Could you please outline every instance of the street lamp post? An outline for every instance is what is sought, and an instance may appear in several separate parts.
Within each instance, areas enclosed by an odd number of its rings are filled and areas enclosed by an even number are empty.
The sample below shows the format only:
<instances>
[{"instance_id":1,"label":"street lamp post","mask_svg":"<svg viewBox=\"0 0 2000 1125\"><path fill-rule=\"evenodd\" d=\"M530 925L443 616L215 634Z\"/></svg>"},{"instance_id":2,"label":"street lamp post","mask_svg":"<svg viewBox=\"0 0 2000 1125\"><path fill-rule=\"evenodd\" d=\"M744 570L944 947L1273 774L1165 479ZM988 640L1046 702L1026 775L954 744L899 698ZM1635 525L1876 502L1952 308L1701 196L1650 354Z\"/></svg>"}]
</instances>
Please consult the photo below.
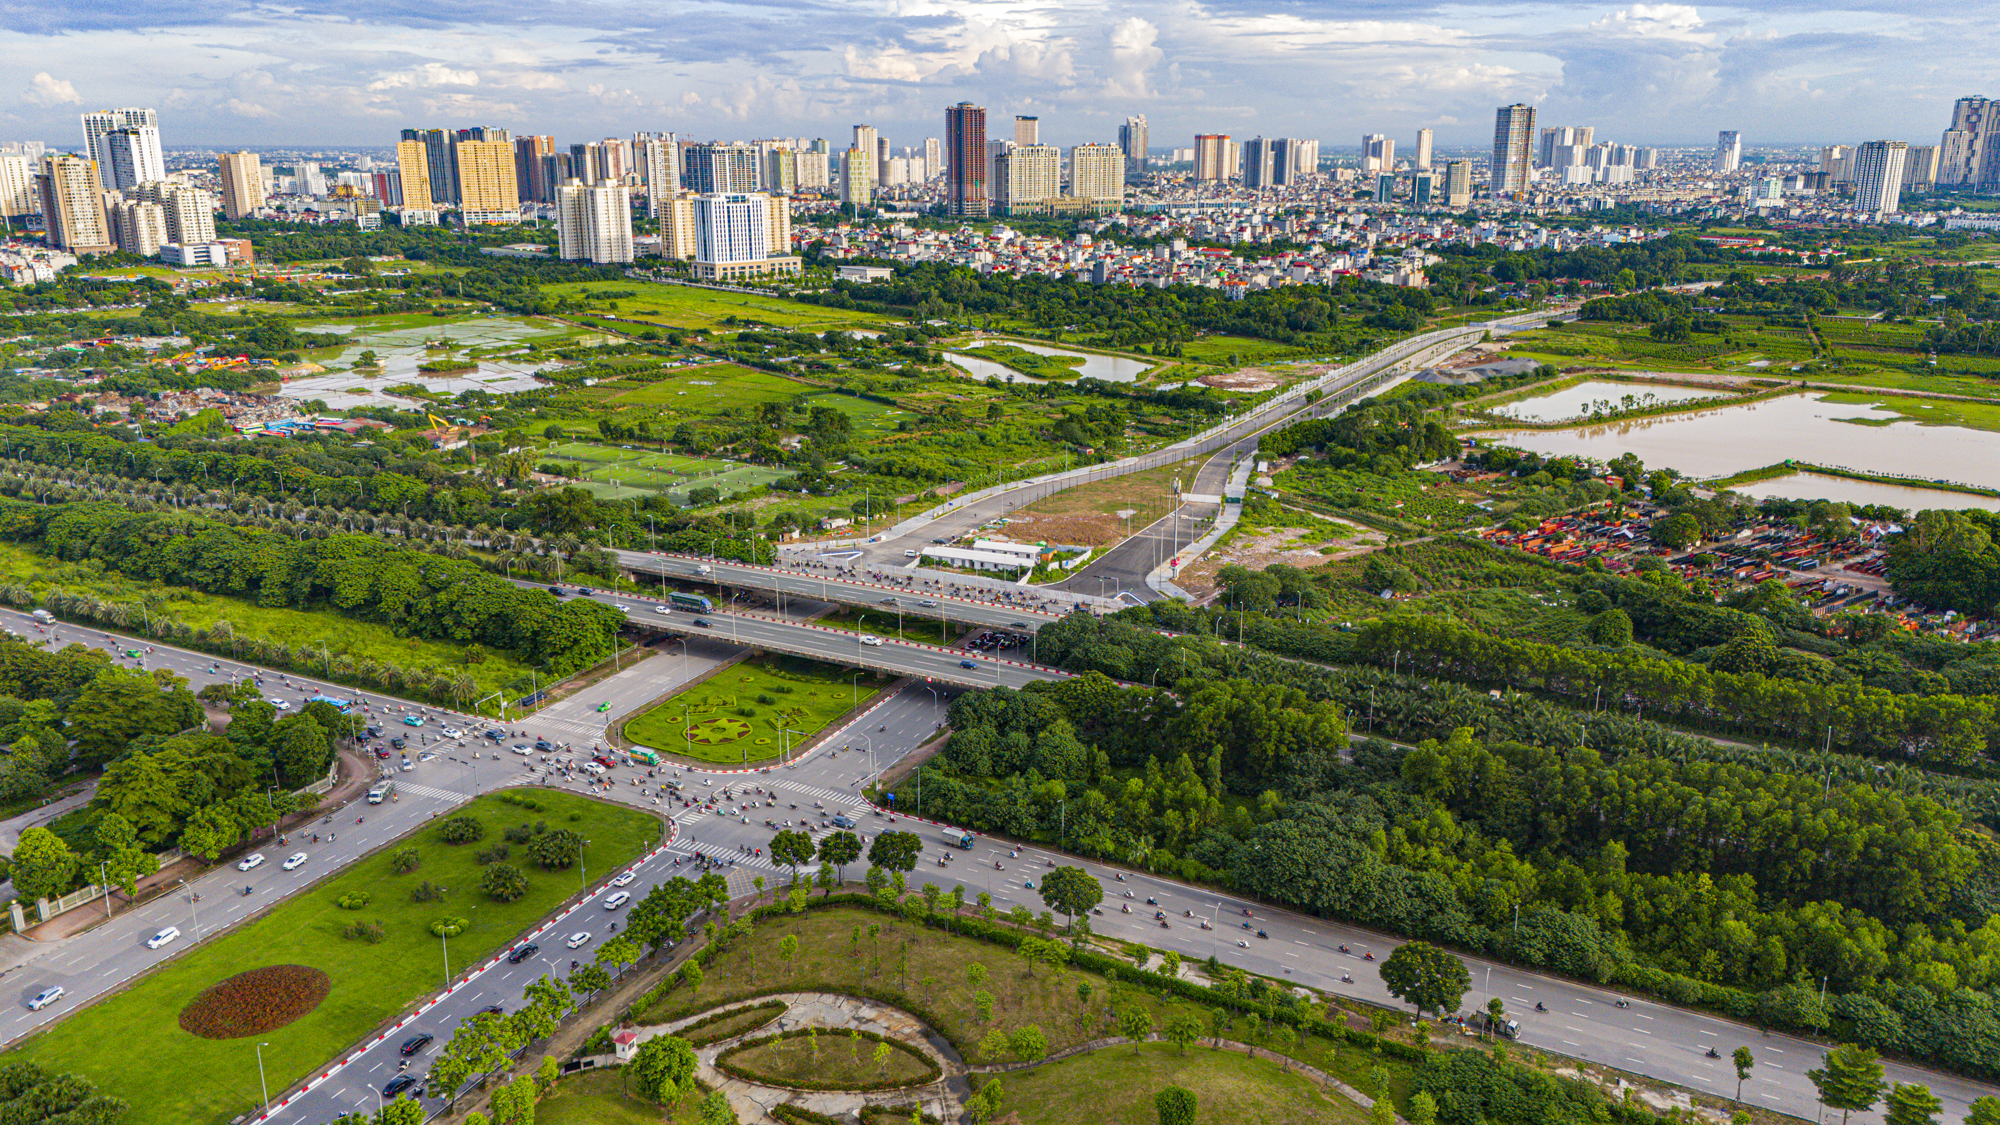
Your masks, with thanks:
<instances>
[{"instance_id":1,"label":"street lamp post","mask_svg":"<svg viewBox=\"0 0 2000 1125\"><path fill-rule=\"evenodd\" d=\"M444 984L445 988L450 988L451 976L449 968L448 945L445 928L441 927L440 932L441 948L444 970Z\"/></svg>"},{"instance_id":2,"label":"street lamp post","mask_svg":"<svg viewBox=\"0 0 2000 1125\"><path fill-rule=\"evenodd\" d=\"M270 1044L266 1043L259 1043L256 1048L256 1052L264 1107L268 1114L270 1104L264 1067L261 1058L261 1049Z\"/></svg>"},{"instance_id":3,"label":"street lamp post","mask_svg":"<svg viewBox=\"0 0 2000 1125\"><path fill-rule=\"evenodd\" d=\"M100 861L100 886L104 892L104 899L106 904L107 920L112 917L111 893L106 872L108 861Z\"/></svg>"}]
</instances>

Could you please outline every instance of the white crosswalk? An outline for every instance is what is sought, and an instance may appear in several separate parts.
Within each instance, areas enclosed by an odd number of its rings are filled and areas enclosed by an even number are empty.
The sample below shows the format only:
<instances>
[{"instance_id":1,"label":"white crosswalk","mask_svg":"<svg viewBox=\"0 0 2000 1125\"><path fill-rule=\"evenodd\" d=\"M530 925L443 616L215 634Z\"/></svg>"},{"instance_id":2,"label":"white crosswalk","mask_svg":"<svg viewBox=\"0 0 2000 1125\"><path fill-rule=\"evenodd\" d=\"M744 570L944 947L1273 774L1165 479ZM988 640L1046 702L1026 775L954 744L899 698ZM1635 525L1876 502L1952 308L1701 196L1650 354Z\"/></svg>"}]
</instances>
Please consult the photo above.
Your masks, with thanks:
<instances>
[{"instance_id":1,"label":"white crosswalk","mask_svg":"<svg viewBox=\"0 0 2000 1125\"><path fill-rule=\"evenodd\" d=\"M862 802L854 791L842 791L788 781L779 781L774 787L782 791L793 792L843 808Z\"/></svg>"},{"instance_id":2,"label":"white crosswalk","mask_svg":"<svg viewBox=\"0 0 2000 1125\"><path fill-rule=\"evenodd\" d=\"M413 783L397 782L397 790L398 794L430 798L455 803L469 799L470 795L463 793Z\"/></svg>"}]
</instances>

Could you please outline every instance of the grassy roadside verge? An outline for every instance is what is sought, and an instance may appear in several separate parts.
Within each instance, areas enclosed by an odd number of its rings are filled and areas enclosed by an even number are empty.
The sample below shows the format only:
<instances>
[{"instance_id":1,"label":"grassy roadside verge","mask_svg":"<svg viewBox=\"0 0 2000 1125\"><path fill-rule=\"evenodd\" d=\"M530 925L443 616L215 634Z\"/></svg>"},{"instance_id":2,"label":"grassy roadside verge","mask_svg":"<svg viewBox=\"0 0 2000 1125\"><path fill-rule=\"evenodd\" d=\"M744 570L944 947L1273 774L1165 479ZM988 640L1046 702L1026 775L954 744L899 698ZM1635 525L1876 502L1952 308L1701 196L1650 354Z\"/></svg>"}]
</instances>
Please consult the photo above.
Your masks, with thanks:
<instances>
[{"instance_id":1,"label":"grassy roadside verge","mask_svg":"<svg viewBox=\"0 0 2000 1125\"><path fill-rule=\"evenodd\" d=\"M538 820L585 836L587 869L603 872L631 861L659 839L660 821L648 814L555 791L535 791L541 813L508 804L498 794L480 798L461 809L488 828L481 843L454 847L438 842L434 821L236 929L198 945L112 996L76 1012L10 1053L56 1070L81 1072L133 1106L128 1125L166 1125L227 1120L256 1108L260 1094L249 1040L209 1040L186 1033L178 1024L179 1011L203 989L248 969L290 963L318 968L333 978L332 990L319 1007L296 1021L258 1037L272 1090L288 1087L444 983L444 950L428 926L445 916L467 919L467 927L448 947L454 972L500 950L577 891L581 877L573 870L540 871L517 845L509 859L528 874L529 893L512 903L500 904L476 889L482 869L473 853L499 843L504 827ZM341 931L354 922L378 922L386 937L378 944L344 938ZM403 875L391 871L392 851L411 844L418 848L422 866ZM425 880L451 888L442 902L416 903L410 891ZM336 898L356 890L371 894L368 907L351 912L335 905Z\"/></svg>"},{"instance_id":2,"label":"grassy roadside verge","mask_svg":"<svg viewBox=\"0 0 2000 1125\"><path fill-rule=\"evenodd\" d=\"M873 683L865 694L848 682L852 675L835 666L772 654L760 660L740 662L659 702L625 722L620 736L638 745L706 762L741 765L778 758L786 745L800 746L841 716L871 699L882 689Z\"/></svg>"}]
</instances>

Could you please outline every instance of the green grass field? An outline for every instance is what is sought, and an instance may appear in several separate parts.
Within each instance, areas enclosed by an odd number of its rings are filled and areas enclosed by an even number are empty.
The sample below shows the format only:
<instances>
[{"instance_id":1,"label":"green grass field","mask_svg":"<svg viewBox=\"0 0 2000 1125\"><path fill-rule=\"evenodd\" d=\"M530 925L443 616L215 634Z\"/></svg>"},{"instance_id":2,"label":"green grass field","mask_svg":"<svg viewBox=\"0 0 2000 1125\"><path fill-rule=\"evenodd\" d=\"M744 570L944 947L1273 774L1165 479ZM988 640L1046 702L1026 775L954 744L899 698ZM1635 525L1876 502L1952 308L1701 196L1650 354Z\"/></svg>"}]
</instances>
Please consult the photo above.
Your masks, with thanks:
<instances>
[{"instance_id":1,"label":"green grass field","mask_svg":"<svg viewBox=\"0 0 2000 1125\"><path fill-rule=\"evenodd\" d=\"M726 329L748 325L723 323L729 318L790 330L824 331L832 329L863 328L885 323L884 318L871 313L818 306L777 297L630 280L612 282L565 283L542 286L543 291L554 297L578 295L591 301L593 308L609 311L618 316L674 328ZM606 300L604 293L632 294Z\"/></svg>"},{"instance_id":2,"label":"green grass field","mask_svg":"<svg viewBox=\"0 0 2000 1125\"><path fill-rule=\"evenodd\" d=\"M675 415L705 416L723 407L753 405L768 402L784 402L815 389L787 377L730 363L717 363L694 367L675 368L670 376L655 382L639 384L615 382L602 385L613 393L601 401L604 406L616 409L635 407L657 407Z\"/></svg>"},{"instance_id":3,"label":"green grass field","mask_svg":"<svg viewBox=\"0 0 2000 1125\"><path fill-rule=\"evenodd\" d=\"M664 1120L693 1124L697 1119L696 1110L701 1098L693 1093L665 1110L625 1091L629 1083L617 1067L587 1071L559 1080L534 1108L537 1125L657 1125Z\"/></svg>"},{"instance_id":4,"label":"green grass field","mask_svg":"<svg viewBox=\"0 0 2000 1125\"><path fill-rule=\"evenodd\" d=\"M683 502L689 489L705 486L718 488L725 499L766 485L787 475L784 470L763 466L695 458L648 449L625 449L598 443L577 443L555 445L539 459L545 462L574 462L582 466L582 486L603 498L612 499L663 492Z\"/></svg>"},{"instance_id":5,"label":"green grass field","mask_svg":"<svg viewBox=\"0 0 2000 1125\"><path fill-rule=\"evenodd\" d=\"M1228 366L1235 365L1253 365L1270 360L1295 357L1303 354L1299 348L1263 339L1219 335L1204 337L1185 343L1181 359L1191 362ZM1231 359L1232 355L1237 357L1233 365Z\"/></svg>"},{"instance_id":6,"label":"green grass field","mask_svg":"<svg viewBox=\"0 0 2000 1125\"><path fill-rule=\"evenodd\" d=\"M1824 401L1847 404L1876 404L1926 425L1957 426L1990 431L2000 431L2000 403L1979 403L1950 400L1859 394L1834 394L1825 396Z\"/></svg>"},{"instance_id":7,"label":"green grass field","mask_svg":"<svg viewBox=\"0 0 2000 1125\"><path fill-rule=\"evenodd\" d=\"M805 741L854 707L867 702L880 688L864 673L855 687L853 673L835 666L771 655L760 661L739 663L627 720L623 737L641 746L709 762L742 764L777 758L786 746Z\"/></svg>"},{"instance_id":8,"label":"green grass field","mask_svg":"<svg viewBox=\"0 0 2000 1125\"><path fill-rule=\"evenodd\" d=\"M344 654L357 662L365 658L410 668L469 673L481 698L527 677L531 668L503 651L479 649L479 662L467 663L470 647L443 641L398 636L388 625L348 617L329 610L302 610L258 606L250 600L200 592L131 579L91 562L76 564L52 560L14 544L0 543L0 567L9 573L28 576L27 585L38 595L52 588L91 593L107 600L135 602L154 597L152 613L206 630L227 619L237 636L323 651L336 663ZM324 674L316 663L308 674Z\"/></svg>"},{"instance_id":9,"label":"green grass field","mask_svg":"<svg viewBox=\"0 0 2000 1125\"><path fill-rule=\"evenodd\" d=\"M1158 1121L1153 1094L1169 1084L1187 1089L1197 1096L1197 1120L1242 1125L1360 1125L1368 1116L1357 1104L1321 1093L1314 1082L1270 1059L1192 1047L1184 1053L1170 1044L1152 1043L1137 1047L1112 1047L1000 1077L1005 1096L996 1116L1018 1115L1019 1125L1153 1125Z\"/></svg>"},{"instance_id":10,"label":"green grass field","mask_svg":"<svg viewBox=\"0 0 2000 1125\"><path fill-rule=\"evenodd\" d=\"M534 791L541 813L512 806L493 796L479 798L465 809L489 828L485 843L453 847L440 843L429 825L406 841L419 848L423 864L410 874L392 874L387 848L228 933L196 946L118 994L76 1012L12 1052L56 1071L80 1072L133 1106L127 1125L171 1125L224 1121L256 1109L260 1093L249 1040L207 1040L180 1030L177 1015L201 990L241 972L262 966L294 964L320 968L333 979L332 991L317 1009L291 1024L258 1037L273 1091L299 1080L444 983L442 949L427 927L446 915L471 920L466 932L449 943L455 973L503 948L581 888L577 870L541 871L515 851L529 877L529 894L510 904L497 903L475 889L480 873L473 851L498 841L502 828L534 819L578 832L591 842L584 857L588 870L602 875L632 860L659 840L662 826L654 816L560 792ZM355 921L379 921L389 936L379 945L344 938L340 931ZM452 889L442 903L414 904L409 891L426 879ZM374 898L362 911L347 911L333 905L336 897L360 889ZM422 1027L442 1037L449 1027Z\"/></svg>"}]
</instances>

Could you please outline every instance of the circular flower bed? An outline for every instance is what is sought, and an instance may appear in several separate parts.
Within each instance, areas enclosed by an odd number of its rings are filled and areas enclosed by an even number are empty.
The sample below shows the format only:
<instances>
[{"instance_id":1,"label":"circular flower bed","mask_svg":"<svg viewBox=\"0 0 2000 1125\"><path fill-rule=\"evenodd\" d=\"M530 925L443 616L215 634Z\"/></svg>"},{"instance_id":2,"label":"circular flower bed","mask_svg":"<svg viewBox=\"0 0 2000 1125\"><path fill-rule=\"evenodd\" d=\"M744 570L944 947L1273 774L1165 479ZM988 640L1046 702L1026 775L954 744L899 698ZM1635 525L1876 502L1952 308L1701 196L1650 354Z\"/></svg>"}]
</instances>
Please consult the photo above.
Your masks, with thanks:
<instances>
[{"instance_id":1,"label":"circular flower bed","mask_svg":"<svg viewBox=\"0 0 2000 1125\"><path fill-rule=\"evenodd\" d=\"M222 981L201 992L178 1016L181 1029L207 1039L229 1039L261 1034L286 1026L317 1008L330 991L330 977L319 969L295 965L279 965L250 970Z\"/></svg>"}]
</instances>

